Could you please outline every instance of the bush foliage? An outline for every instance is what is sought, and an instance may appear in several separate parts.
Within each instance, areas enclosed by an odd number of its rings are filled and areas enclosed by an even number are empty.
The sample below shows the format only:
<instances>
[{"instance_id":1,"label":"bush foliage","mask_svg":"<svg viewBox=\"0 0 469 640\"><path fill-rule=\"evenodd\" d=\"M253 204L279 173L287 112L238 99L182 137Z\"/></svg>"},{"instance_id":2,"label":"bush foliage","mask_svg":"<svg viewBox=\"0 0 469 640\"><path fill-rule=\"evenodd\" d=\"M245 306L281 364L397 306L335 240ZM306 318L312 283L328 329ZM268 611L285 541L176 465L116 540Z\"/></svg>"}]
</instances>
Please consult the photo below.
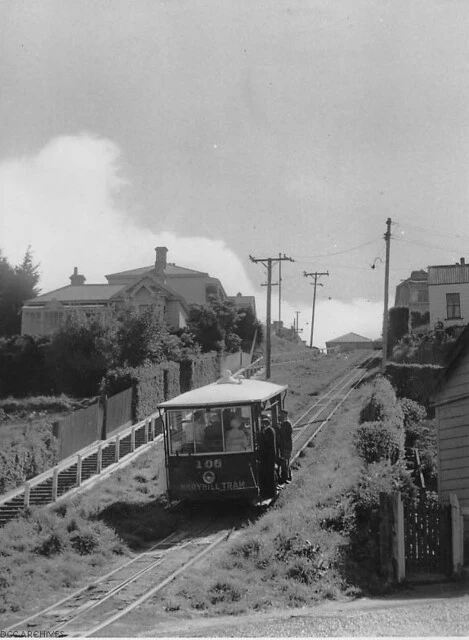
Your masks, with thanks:
<instances>
[{"instance_id":1,"label":"bush foliage","mask_svg":"<svg viewBox=\"0 0 469 640\"><path fill-rule=\"evenodd\" d=\"M24 433L18 435L17 439L12 442L4 450L0 450L0 494L13 489L28 480L52 467L57 461L58 443L52 432L52 425L46 421L27 427Z\"/></svg>"},{"instance_id":2,"label":"bush foliage","mask_svg":"<svg viewBox=\"0 0 469 640\"><path fill-rule=\"evenodd\" d=\"M415 401L424 406L428 412L430 409L431 399L440 376L443 370L442 366L432 365L404 364L387 363L385 371L385 375L392 385L398 398L405 397Z\"/></svg>"}]
</instances>

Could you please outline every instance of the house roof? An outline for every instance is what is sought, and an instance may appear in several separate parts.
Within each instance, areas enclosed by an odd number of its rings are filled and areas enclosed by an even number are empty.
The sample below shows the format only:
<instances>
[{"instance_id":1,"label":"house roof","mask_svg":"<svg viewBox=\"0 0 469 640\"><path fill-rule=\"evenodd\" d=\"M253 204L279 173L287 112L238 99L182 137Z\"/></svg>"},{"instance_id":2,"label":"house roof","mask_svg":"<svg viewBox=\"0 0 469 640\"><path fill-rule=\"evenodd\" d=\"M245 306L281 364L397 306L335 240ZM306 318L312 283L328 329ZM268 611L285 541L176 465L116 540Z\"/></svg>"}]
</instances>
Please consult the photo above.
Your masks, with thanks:
<instances>
[{"instance_id":1,"label":"house roof","mask_svg":"<svg viewBox=\"0 0 469 640\"><path fill-rule=\"evenodd\" d=\"M454 265L446 265L428 266L428 284L431 285L454 284L469 283L469 265L456 264Z\"/></svg>"},{"instance_id":2,"label":"house roof","mask_svg":"<svg viewBox=\"0 0 469 640\"><path fill-rule=\"evenodd\" d=\"M195 270L169 263L168 263L164 270L165 275L169 277L180 276L189 276L199 275L208 276L208 273ZM108 274L104 277L109 278L126 277L133 278L137 278L146 274L154 270L154 265L152 265L129 270Z\"/></svg>"},{"instance_id":3,"label":"house roof","mask_svg":"<svg viewBox=\"0 0 469 640\"><path fill-rule=\"evenodd\" d=\"M69 285L28 300L24 303L25 305L46 303L55 300L62 302L90 302L107 301L120 290L125 286L123 285L95 284L86 284L82 285Z\"/></svg>"},{"instance_id":4,"label":"house roof","mask_svg":"<svg viewBox=\"0 0 469 640\"><path fill-rule=\"evenodd\" d=\"M329 344L352 343L372 342L372 340L368 338L352 332L329 341L326 341L326 345Z\"/></svg>"}]
</instances>

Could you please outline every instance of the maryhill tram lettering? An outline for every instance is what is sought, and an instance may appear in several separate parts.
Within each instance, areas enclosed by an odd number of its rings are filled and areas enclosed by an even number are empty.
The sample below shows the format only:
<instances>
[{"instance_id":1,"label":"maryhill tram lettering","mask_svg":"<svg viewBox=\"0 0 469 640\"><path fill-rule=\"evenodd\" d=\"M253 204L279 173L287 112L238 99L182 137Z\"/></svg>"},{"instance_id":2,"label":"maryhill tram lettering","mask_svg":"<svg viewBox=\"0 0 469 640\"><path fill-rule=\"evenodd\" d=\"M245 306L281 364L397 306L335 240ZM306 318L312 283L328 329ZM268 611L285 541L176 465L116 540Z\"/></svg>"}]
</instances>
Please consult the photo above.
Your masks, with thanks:
<instances>
[{"instance_id":1,"label":"maryhill tram lettering","mask_svg":"<svg viewBox=\"0 0 469 640\"><path fill-rule=\"evenodd\" d=\"M244 480L239 482L233 481L234 482L208 483L183 483L180 487L180 491L229 491L242 490L246 488Z\"/></svg>"},{"instance_id":2,"label":"maryhill tram lettering","mask_svg":"<svg viewBox=\"0 0 469 640\"><path fill-rule=\"evenodd\" d=\"M256 501L274 497L276 492L275 463L277 456L275 432L278 428L287 386L256 380L246 380L232 377L229 371L218 382L183 394L159 405L164 412L164 433L166 470L169 498L175 500L183 499L196 500L208 498L241 498Z\"/></svg>"}]
</instances>

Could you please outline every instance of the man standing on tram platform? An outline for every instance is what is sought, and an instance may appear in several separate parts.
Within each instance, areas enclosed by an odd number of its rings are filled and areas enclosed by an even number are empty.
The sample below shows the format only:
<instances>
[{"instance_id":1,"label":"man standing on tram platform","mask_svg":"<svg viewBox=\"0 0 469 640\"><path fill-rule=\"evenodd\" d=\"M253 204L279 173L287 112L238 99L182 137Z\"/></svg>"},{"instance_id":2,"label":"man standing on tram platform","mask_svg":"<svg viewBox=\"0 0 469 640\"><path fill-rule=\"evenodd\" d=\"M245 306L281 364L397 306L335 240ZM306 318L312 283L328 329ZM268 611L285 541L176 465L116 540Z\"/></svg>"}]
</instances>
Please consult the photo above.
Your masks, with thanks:
<instances>
[{"instance_id":1,"label":"man standing on tram platform","mask_svg":"<svg viewBox=\"0 0 469 640\"><path fill-rule=\"evenodd\" d=\"M276 460L276 439L275 432L272 426L269 418L263 416L261 424L262 428L260 444L260 476L261 492L264 497L272 498L276 496L277 492L276 470L275 466Z\"/></svg>"},{"instance_id":2,"label":"man standing on tram platform","mask_svg":"<svg viewBox=\"0 0 469 640\"><path fill-rule=\"evenodd\" d=\"M283 409L280 413L281 422L279 432L279 444L280 466L280 484L290 483L292 478L290 464L290 460L292 452L292 435L293 429L292 424L288 418L288 412Z\"/></svg>"}]
</instances>

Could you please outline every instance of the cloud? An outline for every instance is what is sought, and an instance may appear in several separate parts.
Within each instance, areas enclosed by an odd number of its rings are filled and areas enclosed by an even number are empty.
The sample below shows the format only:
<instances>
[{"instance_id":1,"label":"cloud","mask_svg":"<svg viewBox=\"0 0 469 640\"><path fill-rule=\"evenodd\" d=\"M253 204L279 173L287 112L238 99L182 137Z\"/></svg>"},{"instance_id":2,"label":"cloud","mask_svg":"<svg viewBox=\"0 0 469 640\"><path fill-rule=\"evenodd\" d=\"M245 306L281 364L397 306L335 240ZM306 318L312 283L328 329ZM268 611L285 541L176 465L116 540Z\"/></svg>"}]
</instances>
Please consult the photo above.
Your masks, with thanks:
<instances>
[{"instance_id":1,"label":"cloud","mask_svg":"<svg viewBox=\"0 0 469 640\"><path fill-rule=\"evenodd\" d=\"M123 190L130 187L122 174L121 166L122 154L115 142L87 134L54 138L36 154L7 160L0 164L0 218L2 225L0 248L11 263L18 264L31 244L35 261L40 263L42 292L46 292L69 284L69 278L75 266L86 276L88 283L105 282L104 274L153 264L155 246L168 246L168 260L182 266L204 271L219 279L230 296L240 291L245 295L255 295L259 318L266 321L266 287L254 287L247 274L243 263L223 239L214 240L203 237L182 237L166 231L157 232L137 225L119 205ZM325 341L351 331L373 338L380 336L382 305L359 299L350 301L325 301L319 299L316 308L314 344L323 348ZM309 343L311 312L310 302L300 301L293 303L282 300L282 313L285 326L290 326L299 309L299 324L304 330L302 336ZM278 297L272 292L272 319L277 319Z\"/></svg>"},{"instance_id":2,"label":"cloud","mask_svg":"<svg viewBox=\"0 0 469 640\"><path fill-rule=\"evenodd\" d=\"M119 196L126 183L121 174L121 150L112 141L85 134L77 136L65 136L53 139L35 155L7 160L0 165L0 203L3 226L1 245L3 252L13 264L19 263L30 244L36 261L40 263L41 280L40 285L43 291L52 290L66 285L75 265L86 277L88 283L103 282L105 273L140 267L154 262L154 247L168 246L168 260L187 267L206 271L221 280L228 294L232 295L240 291L246 295L253 295L255 291L240 260L223 240L213 240L203 237L178 237L168 232L156 233L135 224L118 206Z\"/></svg>"}]
</instances>

